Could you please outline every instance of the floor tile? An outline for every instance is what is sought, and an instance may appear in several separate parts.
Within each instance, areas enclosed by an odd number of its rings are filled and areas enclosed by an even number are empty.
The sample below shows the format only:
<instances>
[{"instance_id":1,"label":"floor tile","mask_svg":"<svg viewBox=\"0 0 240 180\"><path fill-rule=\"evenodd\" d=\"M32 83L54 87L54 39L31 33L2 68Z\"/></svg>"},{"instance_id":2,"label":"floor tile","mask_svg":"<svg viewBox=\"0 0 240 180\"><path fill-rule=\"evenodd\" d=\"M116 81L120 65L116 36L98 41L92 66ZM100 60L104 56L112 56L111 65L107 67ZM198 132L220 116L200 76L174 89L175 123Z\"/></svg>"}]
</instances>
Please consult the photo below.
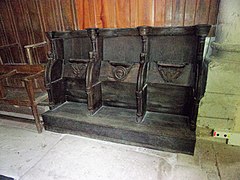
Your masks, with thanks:
<instances>
[{"instance_id":1,"label":"floor tile","mask_svg":"<svg viewBox=\"0 0 240 180\"><path fill-rule=\"evenodd\" d=\"M216 157L217 161L216 161L219 171L219 176L224 180L239 180L240 178L240 147L238 146L233 146L226 144L214 143L214 148L216 155Z\"/></svg>"},{"instance_id":2,"label":"floor tile","mask_svg":"<svg viewBox=\"0 0 240 180\"><path fill-rule=\"evenodd\" d=\"M6 123L0 125L0 174L10 176L16 179L20 177L25 173L43 157L59 140L63 135L46 132L39 134L33 131L29 131L25 129L18 128L6 126Z\"/></svg>"},{"instance_id":3,"label":"floor tile","mask_svg":"<svg viewBox=\"0 0 240 180\"><path fill-rule=\"evenodd\" d=\"M240 147L234 147L221 143L199 139L197 141L194 156L167 152L158 151L150 149L102 141L78 136L58 134L53 132L45 131L41 134L38 134L34 124L5 120L0 120L0 174L22 180L50 180L55 179L59 180L84 179L113 179L156 180L218 180L222 179L231 180L239 180L240 174Z\"/></svg>"},{"instance_id":4,"label":"floor tile","mask_svg":"<svg viewBox=\"0 0 240 180\"><path fill-rule=\"evenodd\" d=\"M186 166L178 165L174 167L173 171L173 175L171 179L172 180L208 180L207 175L208 174L204 171L200 169L202 168L193 166Z\"/></svg>"},{"instance_id":5,"label":"floor tile","mask_svg":"<svg viewBox=\"0 0 240 180\"><path fill-rule=\"evenodd\" d=\"M108 143L85 138L70 136L67 135L55 146L49 151L47 155L22 178L22 180L30 180L37 176L39 180L46 180L57 179L61 180L72 179L138 179L152 179L157 180L159 175L158 169L160 161L165 161L164 158L159 157L137 152L130 148L112 143Z\"/></svg>"}]
</instances>

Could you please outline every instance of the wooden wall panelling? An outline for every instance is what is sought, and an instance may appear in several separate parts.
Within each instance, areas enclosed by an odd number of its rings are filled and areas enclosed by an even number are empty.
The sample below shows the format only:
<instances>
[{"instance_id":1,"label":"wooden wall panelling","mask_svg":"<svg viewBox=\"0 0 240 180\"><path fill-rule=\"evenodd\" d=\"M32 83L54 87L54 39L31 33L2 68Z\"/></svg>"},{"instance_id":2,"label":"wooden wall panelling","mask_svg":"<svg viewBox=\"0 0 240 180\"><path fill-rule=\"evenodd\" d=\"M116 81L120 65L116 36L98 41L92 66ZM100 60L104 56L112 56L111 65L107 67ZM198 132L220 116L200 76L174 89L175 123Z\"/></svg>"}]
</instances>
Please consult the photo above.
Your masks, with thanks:
<instances>
[{"instance_id":1,"label":"wooden wall panelling","mask_svg":"<svg viewBox=\"0 0 240 180\"><path fill-rule=\"evenodd\" d=\"M0 0L0 13L4 27L0 31L0 45L15 43L19 43L23 46L29 44L41 42L46 40L45 32L50 31L59 31L83 29L91 27L108 28L116 28L135 27L142 25L159 26L187 26L201 23L204 24L216 24L218 8L220 0L10 0ZM15 63L24 62L26 57L23 59L23 49L18 49L19 53L15 48L14 52L10 51L14 59L10 61ZM40 60L40 62L46 62L46 57L47 49L41 48L34 52L35 58Z\"/></svg>"},{"instance_id":2,"label":"wooden wall panelling","mask_svg":"<svg viewBox=\"0 0 240 180\"><path fill-rule=\"evenodd\" d=\"M3 45L8 44L8 39L7 38L5 29L4 24L2 19L2 15L0 13L0 38L1 36L0 42L0 46Z\"/></svg>"},{"instance_id":3,"label":"wooden wall panelling","mask_svg":"<svg viewBox=\"0 0 240 180\"><path fill-rule=\"evenodd\" d=\"M216 25L217 23L217 18L216 18L218 14L218 12L220 0L211 0L210 9L208 19L208 24ZM210 31L209 34L211 36L215 36L215 30L216 28L217 27L213 26Z\"/></svg>"},{"instance_id":4,"label":"wooden wall panelling","mask_svg":"<svg viewBox=\"0 0 240 180\"><path fill-rule=\"evenodd\" d=\"M124 28L131 27L131 16L130 1L132 0L116 0L116 26L120 28L120 27Z\"/></svg>"},{"instance_id":5,"label":"wooden wall panelling","mask_svg":"<svg viewBox=\"0 0 240 180\"><path fill-rule=\"evenodd\" d=\"M83 27L81 28L85 29L87 27L94 27L96 26L95 19L95 10L94 12L95 2L93 1L87 1L83 0L83 3L80 5L82 5L82 9L83 13L80 12L82 17L78 17L82 20L83 24Z\"/></svg>"},{"instance_id":6,"label":"wooden wall panelling","mask_svg":"<svg viewBox=\"0 0 240 180\"><path fill-rule=\"evenodd\" d=\"M102 23L101 10L102 12L101 0L88 0L90 1L82 0L75 0L74 4L75 4L76 17L75 17L77 24L77 29L83 29L87 28L94 27L100 28L103 27Z\"/></svg>"},{"instance_id":7,"label":"wooden wall panelling","mask_svg":"<svg viewBox=\"0 0 240 180\"><path fill-rule=\"evenodd\" d=\"M60 31L64 31L65 30L63 16L61 5L61 0L53 0L52 3L53 4L52 7L52 12L56 13L54 14L53 15L54 19L56 22L56 24L60 27L58 27Z\"/></svg>"},{"instance_id":8,"label":"wooden wall panelling","mask_svg":"<svg viewBox=\"0 0 240 180\"><path fill-rule=\"evenodd\" d=\"M102 0L102 11L101 15L102 19L103 27L114 28L118 27L117 26L116 19L117 16L116 15L116 0Z\"/></svg>"},{"instance_id":9,"label":"wooden wall panelling","mask_svg":"<svg viewBox=\"0 0 240 180\"><path fill-rule=\"evenodd\" d=\"M154 24L154 0L139 0L138 7L138 26L146 25L149 26L153 26Z\"/></svg>"},{"instance_id":10,"label":"wooden wall panelling","mask_svg":"<svg viewBox=\"0 0 240 180\"><path fill-rule=\"evenodd\" d=\"M4 1L0 2L0 12L1 10L0 19L0 46L3 46L9 44L9 40L7 34L7 27L5 27L5 24L3 18L5 17L5 20L9 20L8 16L5 16L3 15L4 9L6 10L6 8L5 8L3 9L4 2L2 2ZM13 58L11 53L11 49L1 49L0 47L0 64L7 63L9 63L13 61Z\"/></svg>"},{"instance_id":11,"label":"wooden wall panelling","mask_svg":"<svg viewBox=\"0 0 240 180\"><path fill-rule=\"evenodd\" d=\"M42 32L43 30L41 24L39 10L38 12L37 6L35 2L36 1L31 1L25 0L24 2L25 8L24 10L27 14L28 23L29 27L29 31L31 32L31 40L27 43L31 43L31 44L35 43L42 42L45 38L44 34Z\"/></svg>"},{"instance_id":12,"label":"wooden wall panelling","mask_svg":"<svg viewBox=\"0 0 240 180\"><path fill-rule=\"evenodd\" d=\"M11 0L10 2L11 6L14 16L14 21L16 24L17 32L19 37L20 43L20 44L25 45L29 44L31 36L29 32L28 25L26 19L25 11L23 9L22 1L18 0ZM26 56L25 57L26 59Z\"/></svg>"},{"instance_id":13,"label":"wooden wall panelling","mask_svg":"<svg viewBox=\"0 0 240 180\"><path fill-rule=\"evenodd\" d=\"M11 1L6 0L2 0L1 2L0 0L0 12L2 20L3 25L2 26L5 38L5 43L1 45L6 45L18 43L13 46L12 47L4 50L6 59L5 57L4 63L11 63L9 64L16 63L23 63L24 61L23 51L17 44L18 44L20 45L20 39L17 32L18 32L14 18L13 10L11 6Z\"/></svg>"},{"instance_id":14,"label":"wooden wall panelling","mask_svg":"<svg viewBox=\"0 0 240 180\"><path fill-rule=\"evenodd\" d=\"M172 24L172 13L173 9L172 11L173 6L172 2L173 4L172 0L166 0L165 5L165 26L171 26Z\"/></svg>"},{"instance_id":15,"label":"wooden wall panelling","mask_svg":"<svg viewBox=\"0 0 240 180\"><path fill-rule=\"evenodd\" d=\"M24 4L25 6L25 10L28 16L28 21L29 29L32 35L32 39L31 40L28 44L32 44L41 42L45 41L45 35L43 32L43 28L41 24L40 16L40 12L36 3L36 1L29 1L25 0ZM33 49L32 53L33 55L34 64L38 64L44 62L46 62L46 49L44 48L40 48L36 49Z\"/></svg>"},{"instance_id":16,"label":"wooden wall panelling","mask_svg":"<svg viewBox=\"0 0 240 180\"><path fill-rule=\"evenodd\" d=\"M45 37L42 26L41 25L39 10L37 5L34 0L28 1L30 0L14 0L10 2L10 6L12 9L12 13L14 18L13 21L16 25L17 32L19 39L21 51L24 52L24 58L21 63L28 63L25 50L24 47L26 45L37 43L44 41ZM34 57L34 63L46 62L46 51L43 47L38 49L34 49L32 53L33 57Z\"/></svg>"},{"instance_id":17,"label":"wooden wall panelling","mask_svg":"<svg viewBox=\"0 0 240 180\"><path fill-rule=\"evenodd\" d=\"M45 32L52 31L63 31L65 28L64 23L60 1L56 0L44 0L38 1L40 0L33 0L35 1L36 11L38 12L39 20L40 27L42 32L42 36L44 37L43 41L47 41L46 37L45 36ZM42 53L39 51L44 51L45 53L38 58L40 58L40 62L45 63L47 60L46 55L47 57L47 51L51 50L49 46L46 47L38 48L35 50L39 53L38 54ZM65 21L66 26L68 26L69 25L68 20L69 17L66 16ZM64 9L64 12L68 12L67 10L65 11ZM71 25L71 28L73 28L73 25Z\"/></svg>"},{"instance_id":18,"label":"wooden wall panelling","mask_svg":"<svg viewBox=\"0 0 240 180\"><path fill-rule=\"evenodd\" d=\"M217 18L216 18L218 14L219 4L220 4L220 0L211 0L210 7L208 22L210 24L216 24L217 22Z\"/></svg>"},{"instance_id":19,"label":"wooden wall panelling","mask_svg":"<svg viewBox=\"0 0 240 180\"><path fill-rule=\"evenodd\" d=\"M6 22L10 22L10 17L8 13L7 6L5 1L0 1L0 46L3 46L9 44L14 43L14 39L10 36L8 36L8 31L11 32L12 30L11 24L9 23L4 23ZM7 63L11 63L13 59L11 54L11 50L9 49L0 49L0 64ZM12 42L10 41L13 40Z\"/></svg>"},{"instance_id":20,"label":"wooden wall panelling","mask_svg":"<svg viewBox=\"0 0 240 180\"><path fill-rule=\"evenodd\" d=\"M83 7L84 0L75 0L75 1L74 5L75 4L76 17L75 17L78 30L79 29L84 29L84 7L83 9L84 5Z\"/></svg>"},{"instance_id":21,"label":"wooden wall panelling","mask_svg":"<svg viewBox=\"0 0 240 180\"><path fill-rule=\"evenodd\" d=\"M75 20L73 16L75 16L74 12L74 8L76 7L73 7L74 3L72 0L60 0L62 1L58 1L59 5L59 9L62 17L63 25L63 30L74 30L76 25L76 22L74 22Z\"/></svg>"},{"instance_id":22,"label":"wooden wall panelling","mask_svg":"<svg viewBox=\"0 0 240 180\"><path fill-rule=\"evenodd\" d=\"M195 21L194 24L207 24L208 22L209 17L210 7L211 0L197 0L196 13Z\"/></svg>"},{"instance_id":23,"label":"wooden wall panelling","mask_svg":"<svg viewBox=\"0 0 240 180\"><path fill-rule=\"evenodd\" d=\"M138 25L138 14L139 12L137 6L138 8L139 1L137 0L130 0L130 23L131 27L137 27Z\"/></svg>"},{"instance_id":24,"label":"wooden wall panelling","mask_svg":"<svg viewBox=\"0 0 240 180\"><path fill-rule=\"evenodd\" d=\"M165 24L165 16L166 4L166 0L155 0L155 3L154 8L155 6L154 13L154 26L164 26Z\"/></svg>"},{"instance_id":25,"label":"wooden wall panelling","mask_svg":"<svg viewBox=\"0 0 240 180\"><path fill-rule=\"evenodd\" d=\"M34 35L38 37L35 37L35 42L33 43L38 43L40 42L47 41L47 37L46 39L43 23L43 20L41 15L41 11L39 6L38 4L38 0L35 0L33 6L34 8L30 11L31 13L30 17L35 17L31 19L33 23L33 27ZM38 56L37 59L38 63L43 63L47 62L47 53L50 48L50 47L45 46L47 47L43 47L35 49L35 54L36 52Z\"/></svg>"},{"instance_id":26,"label":"wooden wall panelling","mask_svg":"<svg viewBox=\"0 0 240 180\"><path fill-rule=\"evenodd\" d=\"M1 38L0 45L4 45L8 44L15 43L15 38L13 36L9 36L9 34L14 34L13 30L12 23L8 23L6 22L11 22L9 11L7 7L7 6L6 2L2 0L1 2L0 0L0 18L1 28L0 30L1 34Z\"/></svg>"},{"instance_id":27,"label":"wooden wall panelling","mask_svg":"<svg viewBox=\"0 0 240 180\"><path fill-rule=\"evenodd\" d=\"M44 28L44 32L51 31L58 31L62 30L62 26L61 21L58 20L60 19L59 15L56 2L55 0L40 0L42 1L38 1L42 18L43 28Z\"/></svg>"},{"instance_id":28,"label":"wooden wall panelling","mask_svg":"<svg viewBox=\"0 0 240 180\"><path fill-rule=\"evenodd\" d=\"M153 26L154 24L154 9L155 1L153 0L131 0L130 3L130 21L131 27L143 26L144 25L149 26Z\"/></svg>"},{"instance_id":29,"label":"wooden wall panelling","mask_svg":"<svg viewBox=\"0 0 240 180\"><path fill-rule=\"evenodd\" d=\"M182 26L184 25L184 21L185 11L186 0L172 0L172 16L171 25L174 26Z\"/></svg>"},{"instance_id":30,"label":"wooden wall panelling","mask_svg":"<svg viewBox=\"0 0 240 180\"><path fill-rule=\"evenodd\" d=\"M75 0L71 0L71 6L72 14L73 22L74 30L78 30L77 14L76 11L76 4Z\"/></svg>"},{"instance_id":31,"label":"wooden wall panelling","mask_svg":"<svg viewBox=\"0 0 240 180\"><path fill-rule=\"evenodd\" d=\"M184 23L184 26L187 26L195 24L196 9L197 5L197 0L186 0L185 7Z\"/></svg>"},{"instance_id":32,"label":"wooden wall panelling","mask_svg":"<svg viewBox=\"0 0 240 180\"><path fill-rule=\"evenodd\" d=\"M83 6L83 12L84 12L83 16L84 24L84 28L89 28L94 27L99 28L103 27L102 22L102 16L101 12L102 12L101 0L91 0L89 1L84 1Z\"/></svg>"}]
</instances>

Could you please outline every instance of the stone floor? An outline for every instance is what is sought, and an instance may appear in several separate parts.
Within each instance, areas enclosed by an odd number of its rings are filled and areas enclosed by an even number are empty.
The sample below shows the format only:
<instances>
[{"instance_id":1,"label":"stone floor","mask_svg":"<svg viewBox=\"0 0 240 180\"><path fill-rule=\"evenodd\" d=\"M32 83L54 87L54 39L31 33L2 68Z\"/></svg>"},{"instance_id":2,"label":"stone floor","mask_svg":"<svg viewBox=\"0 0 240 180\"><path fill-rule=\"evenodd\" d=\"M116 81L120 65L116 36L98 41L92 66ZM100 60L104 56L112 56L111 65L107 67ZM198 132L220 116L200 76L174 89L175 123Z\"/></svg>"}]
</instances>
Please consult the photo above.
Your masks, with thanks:
<instances>
[{"instance_id":1,"label":"stone floor","mask_svg":"<svg viewBox=\"0 0 240 180\"><path fill-rule=\"evenodd\" d=\"M235 147L221 143L206 140L198 139L197 142L194 156L181 154L156 151L148 149L106 142L77 136L60 134L45 131L41 134L37 134L33 124L0 119L0 175L11 177L22 180L50 180L55 179L59 180L100 179L109 179L120 180L124 179L145 180L151 179L156 180L216 180L220 179L225 180L240 180L240 147Z\"/></svg>"}]
</instances>

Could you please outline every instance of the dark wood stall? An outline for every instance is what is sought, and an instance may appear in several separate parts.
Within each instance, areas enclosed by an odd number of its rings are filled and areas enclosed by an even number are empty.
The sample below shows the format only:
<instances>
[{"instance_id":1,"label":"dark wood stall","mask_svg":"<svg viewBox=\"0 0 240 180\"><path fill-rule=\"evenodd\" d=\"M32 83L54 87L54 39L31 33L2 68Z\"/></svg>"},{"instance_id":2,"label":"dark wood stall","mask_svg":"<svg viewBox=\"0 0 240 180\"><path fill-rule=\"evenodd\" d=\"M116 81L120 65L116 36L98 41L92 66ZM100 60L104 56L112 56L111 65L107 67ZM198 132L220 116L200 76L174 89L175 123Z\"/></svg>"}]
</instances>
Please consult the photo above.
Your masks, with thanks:
<instances>
[{"instance_id":1,"label":"dark wood stall","mask_svg":"<svg viewBox=\"0 0 240 180\"><path fill-rule=\"evenodd\" d=\"M109 29L99 29L95 28L77 31L59 32L49 32L48 35L52 48L46 71L46 84L51 105L51 110L43 114L44 125L47 130L81 135L100 139L169 151L193 154L195 143L195 132L199 101L204 94L207 74L207 64L203 59L203 52L205 39L211 26L205 25L197 25L185 27L155 27L141 26L137 28Z\"/></svg>"}]
</instances>

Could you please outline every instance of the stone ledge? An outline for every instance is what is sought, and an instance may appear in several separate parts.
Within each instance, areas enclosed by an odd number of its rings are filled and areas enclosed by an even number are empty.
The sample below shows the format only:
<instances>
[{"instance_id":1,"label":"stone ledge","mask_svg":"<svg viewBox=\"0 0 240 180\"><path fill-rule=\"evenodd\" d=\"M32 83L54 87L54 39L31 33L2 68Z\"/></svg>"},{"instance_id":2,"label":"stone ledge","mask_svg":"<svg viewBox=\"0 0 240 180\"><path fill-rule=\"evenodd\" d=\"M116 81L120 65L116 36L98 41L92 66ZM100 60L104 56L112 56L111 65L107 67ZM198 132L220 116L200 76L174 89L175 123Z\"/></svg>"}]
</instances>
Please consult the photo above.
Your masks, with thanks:
<instances>
[{"instance_id":1,"label":"stone ledge","mask_svg":"<svg viewBox=\"0 0 240 180\"><path fill-rule=\"evenodd\" d=\"M234 121L232 119L216 118L205 117L199 116L197 122L197 126L201 128L207 128L212 130L213 129L221 129L228 130L232 129L234 125Z\"/></svg>"},{"instance_id":2,"label":"stone ledge","mask_svg":"<svg viewBox=\"0 0 240 180\"><path fill-rule=\"evenodd\" d=\"M220 51L235 52L239 52L240 54L240 44L226 43L222 43L212 42L211 45L212 48L217 50Z\"/></svg>"},{"instance_id":3,"label":"stone ledge","mask_svg":"<svg viewBox=\"0 0 240 180\"><path fill-rule=\"evenodd\" d=\"M229 119L233 120L235 118L235 114L237 110L238 105L240 101L240 97L239 95L233 96L234 95L221 94L209 93L205 93L205 95L201 101L200 104L198 116L201 117L209 117L223 119Z\"/></svg>"}]
</instances>

